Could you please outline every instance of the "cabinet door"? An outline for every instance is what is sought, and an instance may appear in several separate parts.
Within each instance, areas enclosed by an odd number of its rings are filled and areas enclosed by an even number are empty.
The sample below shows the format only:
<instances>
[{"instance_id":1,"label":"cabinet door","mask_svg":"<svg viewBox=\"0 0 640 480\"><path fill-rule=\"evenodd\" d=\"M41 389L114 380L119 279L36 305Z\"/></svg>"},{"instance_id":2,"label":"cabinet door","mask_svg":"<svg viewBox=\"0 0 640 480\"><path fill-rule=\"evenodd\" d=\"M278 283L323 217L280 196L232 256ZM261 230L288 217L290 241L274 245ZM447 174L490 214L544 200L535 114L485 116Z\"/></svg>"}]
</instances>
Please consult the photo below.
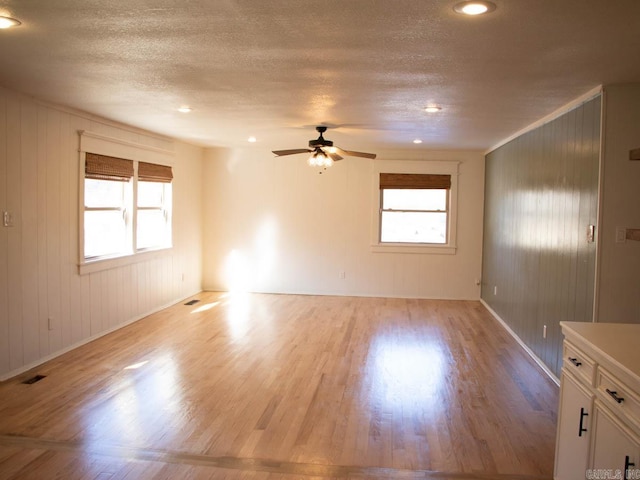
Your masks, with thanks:
<instances>
[{"instance_id":1,"label":"cabinet door","mask_svg":"<svg viewBox=\"0 0 640 480\"><path fill-rule=\"evenodd\" d=\"M596 402L594 410L594 432L591 468L595 471L611 471L615 478L640 478L640 440L611 413L605 405ZM625 467L630 470L629 475L625 475Z\"/></svg>"},{"instance_id":2,"label":"cabinet door","mask_svg":"<svg viewBox=\"0 0 640 480\"><path fill-rule=\"evenodd\" d=\"M556 449L555 478L559 480L584 480L587 466L592 407L593 398L590 392L583 387L569 374L564 371L561 378L561 390Z\"/></svg>"}]
</instances>

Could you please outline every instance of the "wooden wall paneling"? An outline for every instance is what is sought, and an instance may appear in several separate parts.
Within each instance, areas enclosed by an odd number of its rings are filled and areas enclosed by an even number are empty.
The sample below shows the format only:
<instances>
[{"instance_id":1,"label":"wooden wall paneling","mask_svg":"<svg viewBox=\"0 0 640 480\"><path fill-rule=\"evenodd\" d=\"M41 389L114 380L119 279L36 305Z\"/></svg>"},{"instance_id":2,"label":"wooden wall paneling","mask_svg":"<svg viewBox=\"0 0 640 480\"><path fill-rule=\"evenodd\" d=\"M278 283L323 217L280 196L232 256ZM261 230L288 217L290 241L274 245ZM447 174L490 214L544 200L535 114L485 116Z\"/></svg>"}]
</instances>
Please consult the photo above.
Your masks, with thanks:
<instances>
[{"instance_id":1,"label":"wooden wall paneling","mask_svg":"<svg viewBox=\"0 0 640 480\"><path fill-rule=\"evenodd\" d=\"M161 302L164 304L170 296L169 294L170 288L171 273L170 264L170 259L166 258L161 258L163 259L159 259L159 263L160 275L159 279L161 286L159 290L161 293Z\"/></svg>"},{"instance_id":2,"label":"wooden wall paneling","mask_svg":"<svg viewBox=\"0 0 640 480\"><path fill-rule=\"evenodd\" d=\"M123 322L132 317L128 317L126 297L127 296L126 289L127 288L125 276L126 274L126 268L120 268L114 269L115 277L115 284L117 288L116 298L118 299L118 314L119 322Z\"/></svg>"},{"instance_id":3,"label":"wooden wall paneling","mask_svg":"<svg viewBox=\"0 0 640 480\"><path fill-rule=\"evenodd\" d=\"M72 184L68 174L68 167L73 161L68 152L73 152L73 147L70 143L69 132L70 120L67 113L60 115L59 130L59 153L60 159L58 168L59 176L59 189L60 195L59 204L60 242L59 270L60 274L60 305L59 318L57 324L60 331L60 340L63 347L71 345L72 320L70 316L71 302L70 279L73 273L69 267L76 261L70 255L69 246L72 235L72 223L68 206L70 197L76 197L76 184Z\"/></svg>"},{"instance_id":4,"label":"wooden wall paneling","mask_svg":"<svg viewBox=\"0 0 640 480\"><path fill-rule=\"evenodd\" d=\"M91 275L84 275L79 277L80 281L80 301L81 313L80 326L82 338L89 338L91 334Z\"/></svg>"},{"instance_id":5,"label":"wooden wall paneling","mask_svg":"<svg viewBox=\"0 0 640 480\"><path fill-rule=\"evenodd\" d=\"M20 182L21 174L21 131L19 122L7 122L6 165L7 190L6 197L7 210L13 214L13 227L6 227L8 231L8 260L7 264L8 270L8 306L10 363L12 368L16 368L24 363L24 350L23 343L21 291L22 287L21 243L22 235L21 200ZM20 118L20 102L12 98L7 104L7 118Z\"/></svg>"},{"instance_id":6,"label":"wooden wall paneling","mask_svg":"<svg viewBox=\"0 0 640 480\"><path fill-rule=\"evenodd\" d=\"M559 322L571 318L570 307L573 302L569 297L571 265L571 255L575 250L575 246L571 242L571 231L576 228L575 221L576 215L572 207L573 203L571 199L574 193L571 187L573 180L572 164L576 147L576 113L581 109L574 109L560 118L563 129L559 136L561 146L556 184L557 188L557 216L555 220L557 234L556 244L558 248L556 270L557 274L555 311L552 321L547 324L547 337L545 343L545 355L547 364L551 366L554 371L559 371L557 365L560 351L561 337Z\"/></svg>"},{"instance_id":7,"label":"wooden wall paneling","mask_svg":"<svg viewBox=\"0 0 640 480\"><path fill-rule=\"evenodd\" d=\"M9 254L8 249L8 244L9 228L0 225L0 371L6 371L10 369L9 315L8 300L8 258ZM0 207L3 213L7 207L7 187L8 183L7 168L7 126L8 122L7 101L7 97L0 92Z\"/></svg>"},{"instance_id":8,"label":"wooden wall paneling","mask_svg":"<svg viewBox=\"0 0 640 480\"><path fill-rule=\"evenodd\" d=\"M62 349L62 344L60 332L61 318L60 314L61 296L60 256L61 250L60 242L61 238L60 212L59 208L60 202L60 170L62 156L60 150L60 113L51 109L46 108L46 190L47 244L46 252L47 266L47 322L51 319L52 326L47 325L49 340L49 351L54 352Z\"/></svg>"},{"instance_id":9,"label":"wooden wall paneling","mask_svg":"<svg viewBox=\"0 0 640 480\"><path fill-rule=\"evenodd\" d=\"M513 246L514 256L518 266L518 271L514 274L523 280L519 282L509 282L517 292L511 307L516 310L521 322L520 329L524 341L530 343L534 341L531 330L524 327L535 321L535 310L528 299L535 296L535 275L531 252L526 246L536 236L528 214L530 207L530 196L528 175L515 175L514 182L514 217L518 227L514 230ZM531 146L536 139L538 132L532 132L532 135L527 135L523 140L523 144L519 146L519 154L522 163L533 166L535 161L535 151L532 151ZM526 308L517 308L518 305L526 305Z\"/></svg>"},{"instance_id":10,"label":"wooden wall paneling","mask_svg":"<svg viewBox=\"0 0 640 480\"><path fill-rule=\"evenodd\" d=\"M110 329L114 328L121 323L120 313L122 301L121 297L119 296L120 290L117 279L118 279L118 269L111 269L106 271L104 279L107 283L107 287L105 290L105 301L109 304L107 321L106 325L106 329Z\"/></svg>"},{"instance_id":11,"label":"wooden wall paneling","mask_svg":"<svg viewBox=\"0 0 640 480\"><path fill-rule=\"evenodd\" d=\"M38 241L37 250L38 266L37 270L38 282L37 296L38 308L38 331L40 350L40 358L49 355L48 315L47 256L47 244L46 185L47 180L46 171L47 152L46 147L46 108L38 106L36 131L37 153L37 170L38 174L37 200L37 235Z\"/></svg>"},{"instance_id":12,"label":"wooden wall paneling","mask_svg":"<svg viewBox=\"0 0 640 480\"><path fill-rule=\"evenodd\" d=\"M528 344L533 344L536 339L534 333L542 331L544 319L541 318L540 311L543 307L539 300L542 294L543 288L539 281L541 269L541 254L544 250L543 244L548 224L540 214L540 202L544 202L544 190L540 188L536 179L544 169L545 156L544 149L547 144L546 139L548 132L543 128L530 132L528 149L531 156L531 170L527 172L523 195L526 199L525 206L525 214L528 225L528 232L525 243L529 247L524 250L529 259L529 272L525 295L525 309L528 313L526 324L536 326L530 331ZM534 178L530 176L532 172L538 172Z\"/></svg>"},{"instance_id":13,"label":"wooden wall paneling","mask_svg":"<svg viewBox=\"0 0 640 480\"><path fill-rule=\"evenodd\" d=\"M78 274L79 244L79 193L80 189L79 178L79 156L78 149L79 143L78 130L85 130L86 120L70 116L66 127L64 152L69 158L64 172L69 178L69 194L65 207L69 221L69 234L67 247L69 292L70 301L69 318L69 342L72 346L84 338L83 333L82 286L83 278Z\"/></svg>"},{"instance_id":14,"label":"wooden wall paneling","mask_svg":"<svg viewBox=\"0 0 640 480\"><path fill-rule=\"evenodd\" d=\"M588 172L586 178L588 182L581 194L585 196L588 203L586 211L587 221L580 224L585 228L590 224L596 225L596 240L599 234L598 214L600 149L602 97L600 97L584 108L589 108L590 114L587 118L590 135L585 143L589 153L585 163L585 168ZM589 243L583 241L582 244L585 252L586 274L580 278L585 285L586 297L584 301L578 305L584 310L580 318L590 322L594 317L595 283L590 280L596 276L597 243Z\"/></svg>"},{"instance_id":15,"label":"wooden wall paneling","mask_svg":"<svg viewBox=\"0 0 640 480\"><path fill-rule=\"evenodd\" d=\"M123 317L121 316L122 298L120 285L118 281L118 275L119 269L114 268L104 272L106 277L107 287L104 292L106 294L102 297L109 306L106 321L107 319L106 325L103 325L103 328L110 329L114 328L123 321Z\"/></svg>"},{"instance_id":16,"label":"wooden wall paneling","mask_svg":"<svg viewBox=\"0 0 640 480\"><path fill-rule=\"evenodd\" d=\"M154 304L159 304L162 300L162 284L163 282L161 277L162 269L162 259L155 259L149 263L149 273L152 284L150 291L151 293L151 298L149 303L149 307ZM149 309L141 313L147 313L150 309Z\"/></svg>"},{"instance_id":17,"label":"wooden wall paneling","mask_svg":"<svg viewBox=\"0 0 640 480\"><path fill-rule=\"evenodd\" d=\"M575 317L575 302L577 286L576 277L577 263L580 235L580 220L579 216L580 190L579 185L581 156L585 139L584 124L584 109L577 109L575 112L575 131L571 153L570 174L568 177L567 190L570 194L568 201L570 202L568 209L570 213L565 225L567 226L566 232L569 248L567 290L566 295L571 301L566 303L567 311L565 319L572 322Z\"/></svg>"},{"instance_id":18,"label":"wooden wall paneling","mask_svg":"<svg viewBox=\"0 0 640 480\"><path fill-rule=\"evenodd\" d=\"M102 302L103 284L102 280L103 272L98 272L90 274L89 292L90 304L90 334L91 336L99 334L103 329L102 315L103 313Z\"/></svg>"},{"instance_id":19,"label":"wooden wall paneling","mask_svg":"<svg viewBox=\"0 0 640 480\"><path fill-rule=\"evenodd\" d=\"M495 257L496 250L496 235L498 231L497 224L499 203L496 198L499 194L500 190L497 184L500 178L494 171L499 161L499 150L488 154L485 163L484 198L483 244L493 247L491 248L483 248L483 259L480 297L488 303L489 298L492 294L495 281L495 273L497 261Z\"/></svg>"},{"instance_id":20,"label":"wooden wall paneling","mask_svg":"<svg viewBox=\"0 0 640 480\"><path fill-rule=\"evenodd\" d=\"M554 363L552 348L554 343L553 334L553 325L561 320L560 315L562 299L561 295L562 285L563 255L562 234L563 222L566 216L563 210L564 203L563 199L564 189L562 182L564 166L566 159L567 127L567 114L550 123L554 131L552 148L554 149L553 164L549 172L550 182L551 208L549 220L550 224L550 233L548 253L549 269L546 279L548 284L548 301L549 309L544 320L548 326L547 340L543 342L537 332L536 338L542 352L542 360L552 368Z\"/></svg>"},{"instance_id":21,"label":"wooden wall paneling","mask_svg":"<svg viewBox=\"0 0 640 480\"><path fill-rule=\"evenodd\" d=\"M589 321L592 316L578 313L578 309L588 311L594 295L580 295L582 290L593 291L595 255L594 244L585 245L586 224L583 217L595 218L595 202L597 191L598 156L590 153L584 161L584 151L593 151L593 146L599 143L599 129L593 127L599 123L600 99L595 99L536 129L526 133L487 155L482 298L553 372L559 374L562 337L558 324L563 320ZM547 339L542 338L543 325L547 325ZM498 295L493 295L494 285L498 285ZM581 267L592 273L581 274ZM589 252L586 256L582 253L585 249Z\"/></svg>"},{"instance_id":22,"label":"wooden wall paneling","mask_svg":"<svg viewBox=\"0 0 640 480\"><path fill-rule=\"evenodd\" d=\"M27 364L36 360L40 355L38 285L38 194L38 171L37 126L38 114L37 107L32 103L22 101L21 110L21 147L22 153L21 162L22 166L20 178L22 202L21 222L22 228L22 250L20 255L22 264L22 320L24 355L24 360Z\"/></svg>"}]
</instances>

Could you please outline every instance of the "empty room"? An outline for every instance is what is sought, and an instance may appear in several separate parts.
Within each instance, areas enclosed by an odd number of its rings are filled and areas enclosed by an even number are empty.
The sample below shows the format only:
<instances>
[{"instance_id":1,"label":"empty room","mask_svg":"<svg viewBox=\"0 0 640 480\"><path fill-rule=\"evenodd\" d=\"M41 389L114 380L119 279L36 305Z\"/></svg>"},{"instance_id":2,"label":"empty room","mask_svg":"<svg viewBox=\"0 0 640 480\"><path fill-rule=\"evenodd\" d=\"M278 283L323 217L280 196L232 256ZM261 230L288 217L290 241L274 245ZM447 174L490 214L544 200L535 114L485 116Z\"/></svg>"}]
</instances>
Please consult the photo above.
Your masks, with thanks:
<instances>
[{"instance_id":1,"label":"empty room","mask_svg":"<svg viewBox=\"0 0 640 480\"><path fill-rule=\"evenodd\" d=\"M640 202L640 41L638 0L426 0L137 1L119 5L93 1L0 1L0 479L396 479L556 480L640 477Z\"/></svg>"}]
</instances>

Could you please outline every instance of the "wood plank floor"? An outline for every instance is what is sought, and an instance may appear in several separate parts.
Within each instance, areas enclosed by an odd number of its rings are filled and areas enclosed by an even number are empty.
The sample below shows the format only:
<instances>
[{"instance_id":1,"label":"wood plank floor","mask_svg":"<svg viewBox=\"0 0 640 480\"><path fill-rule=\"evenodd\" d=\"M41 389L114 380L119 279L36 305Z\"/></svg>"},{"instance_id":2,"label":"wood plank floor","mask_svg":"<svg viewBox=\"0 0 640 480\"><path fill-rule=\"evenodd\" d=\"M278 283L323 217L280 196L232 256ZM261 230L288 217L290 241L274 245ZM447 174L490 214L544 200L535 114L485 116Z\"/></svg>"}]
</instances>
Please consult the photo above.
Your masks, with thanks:
<instances>
[{"instance_id":1,"label":"wood plank floor","mask_svg":"<svg viewBox=\"0 0 640 480\"><path fill-rule=\"evenodd\" d=\"M73 479L221 478L238 479L348 478L551 479L553 466L558 389L478 302L286 295L201 293L195 305L178 304L59 357L23 375L0 384L0 479L60 478ZM30 385L20 383L38 373L46 378Z\"/></svg>"}]
</instances>

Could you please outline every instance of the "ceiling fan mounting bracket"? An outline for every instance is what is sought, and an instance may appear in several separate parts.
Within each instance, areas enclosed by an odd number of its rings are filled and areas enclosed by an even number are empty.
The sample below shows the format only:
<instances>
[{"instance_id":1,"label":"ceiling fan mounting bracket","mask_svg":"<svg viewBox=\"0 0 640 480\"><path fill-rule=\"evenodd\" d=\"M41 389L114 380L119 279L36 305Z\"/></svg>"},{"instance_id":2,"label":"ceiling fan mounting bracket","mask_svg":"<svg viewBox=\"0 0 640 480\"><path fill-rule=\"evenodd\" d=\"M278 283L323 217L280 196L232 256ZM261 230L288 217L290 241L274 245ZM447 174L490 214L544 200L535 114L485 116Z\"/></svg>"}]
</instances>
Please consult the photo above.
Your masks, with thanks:
<instances>
[{"instance_id":1,"label":"ceiling fan mounting bracket","mask_svg":"<svg viewBox=\"0 0 640 480\"><path fill-rule=\"evenodd\" d=\"M316 131L318 131L320 135L319 135L318 139L309 140L309 148L328 147L333 147L333 141L327 140L323 137L323 133L327 130L327 126L316 126Z\"/></svg>"}]
</instances>

